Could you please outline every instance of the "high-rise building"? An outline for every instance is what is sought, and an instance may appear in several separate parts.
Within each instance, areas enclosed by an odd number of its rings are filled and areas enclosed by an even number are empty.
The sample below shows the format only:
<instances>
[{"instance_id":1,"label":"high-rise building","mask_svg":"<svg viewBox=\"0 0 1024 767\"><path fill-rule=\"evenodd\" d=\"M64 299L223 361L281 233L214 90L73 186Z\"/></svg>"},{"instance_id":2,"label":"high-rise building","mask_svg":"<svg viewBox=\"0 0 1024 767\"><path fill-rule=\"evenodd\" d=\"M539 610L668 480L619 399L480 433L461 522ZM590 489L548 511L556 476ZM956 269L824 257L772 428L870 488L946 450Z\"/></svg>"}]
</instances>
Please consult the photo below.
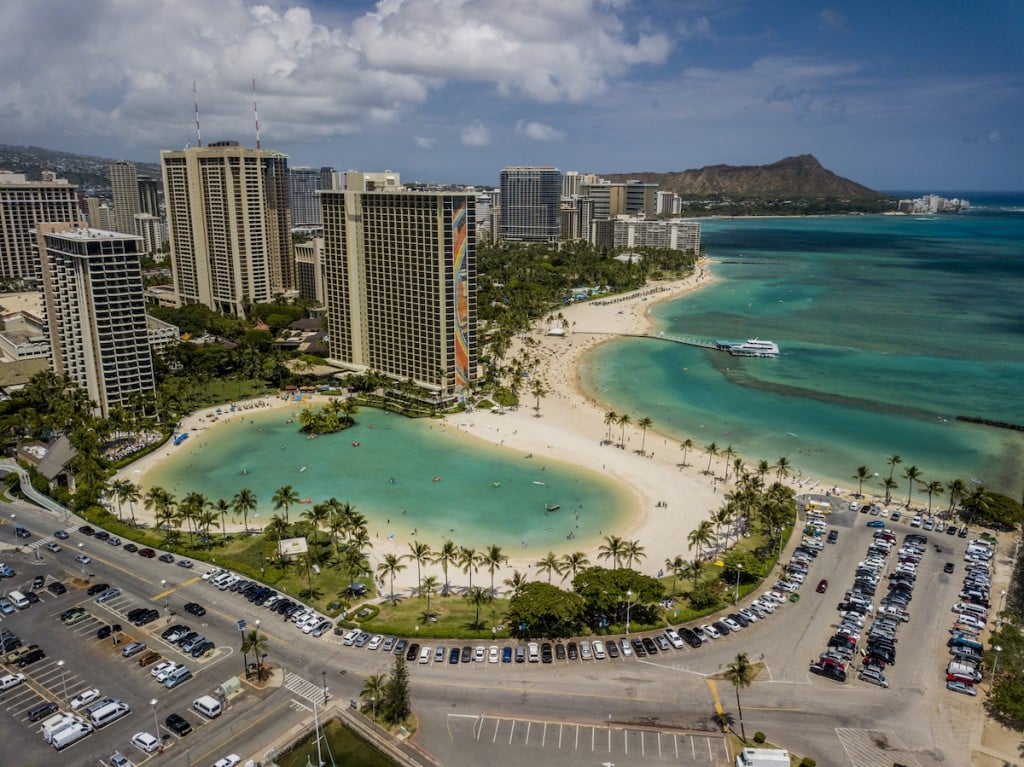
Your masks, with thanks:
<instances>
[{"instance_id":1,"label":"high-rise building","mask_svg":"<svg viewBox=\"0 0 1024 767\"><path fill-rule=\"evenodd\" d=\"M21 280L37 281L42 277L34 232L36 225L45 222L82 224L77 198L77 187L48 173L44 181L28 182L25 175L0 171L0 280Z\"/></svg>"},{"instance_id":2,"label":"high-rise building","mask_svg":"<svg viewBox=\"0 0 1024 767\"><path fill-rule=\"evenodd\" d=\"M77 228L68 224L39 224L37 238L42 271L46 318L48 322L54 372L69 378L84 390L102 417L107 417L114 405L128 405L134 394L155 389L155 377L146 319L143 282L140 258L141 238L101 230Z\"/></svg>"},{"instance_id":3,"label":"high-rise building","mask_svg":"<svg viewBox=\"0 0 1024 767\"><path fill-rule=\"evenodd\" d=\"M463 391L477 378L475 196L471 193L423 192L323 192L324 236L323 262L331 360L354 370L376 370L400 380L409 380L437 392L441 399L450 399Z\"/></svg>"},{"instance_id":4,"label":"high-rise building","mask_svg":"<svg viewBox=\"0 0 1024 767\"><path fill-rule=\"evenodd\" d=\"M607 219L622 215L636 215L643 214L652 216L656 214L658 186L637 181L619 182L609 182L605 180L598 180L592 184L582 184L581 189L583 195L594 201L594 219Z\"/></svg>"},{"instance_id":5,"label":"high-rise building","mask_svg":"<svg viewBox=\"0 0 1024 767\"><path fill-rule=\"evenodd\" d=\"M559 237L560 224L559 215L562 187L561 173L558 169L548 166L521 166L502 169L500 176L500 240L530 242L556 242Z\"/></svg>"},{"instance_id":6,"label":"high-rise building","mask_svg":"<svg viewBox=\"0 0 1024 767\"><path fill-rule=\"evenodd\" d=\"M320 169L320 188L323 190L339 190L343 188L343 181L341 173L330 166L322 166Z\"/></svg>"},{"instance_id":7,"label":"high-rise building","mask_svg":"<svg viewBox=\"0 0 1024 767\"><path fill-rule=\"evenodd\" d=\"M662 248L699 253L701 223L679 219L647 219L642 216L620 216L613 219L593 221L591 241L598 247L617 248L642 247Z\"/></svg>"},{"instance_id":8,"label":"high-rise building","mask_svg":"<svg viewBox=\"0 0 1024 767\"><path fill-rule=\"evenodd\" d=\"M161 152L163 179L173 280L178 301L183 304L202 304L216 311L243 316L246 304L271 301L275 290L290 289L294 283L294 264L290 240L286 161L283 155L240 147L236 142L217 142L208 146Z\"/></svg>"},{"instance_id":9,"label":"high-rise building","mask_svg":"<svg viewBox=\"0 0 1024 767\"><path fill-rule=\"evenodd\" d=\"M160 216L159 203L159 183L156 179L143 175L138 175L139 203L140 212L159 217Z\"/></svg>"},{"instance_id":10,"label":"high-rise building","mask_svg":"<svg viewBox=\"0 0 1024 767\"><path fill-rule=\"evenodd\" d=\"M134 218L135 234L143 239L142 254L152 254L159 250L163 243L163 225L161 219L147 213L139 213Z\"/></svg>"},{"instance_id":11,"label":"high-rise building","mask_svg":"<svg viewBox=\"0 0 1024 767\"><path fill-rule=\"evenodd\" d=\"M347 170L344 175L344 189L351 191L398 191L402 189L400 174L394 171L388 170L380 172L367 172L355 170Z\"/></svg>"},{"instance_id":12,"label":"high-rise building","mask_svg":"<svg viewBox=\"0 0 1024 767\"><path fill-rule=\"evenodd\" d=\"M323 237L316 237L304 242L300 242L295 244L297 290L301 297L318 302L322 306L325 300L323 270Z\"/></svg>"},{"instance_id":13,"label":"high-rise building","mask_svg":"<svg viewBox=\"0 0 1024 767\"><path fill-rule=\"evenodd\" d=\"M114 230L121 233L131 235L135 234L134 218L140 211L139 183L136 166L132 162L118 161L109 166L109 172L114 208Z\"/></svg>"},{"instance_id":14,"label":"high-rise building","mask_svg":"<svg viewBox=\"0 0 1024 767\"><path fill-rule=\"evenodd\" d=\"M317 193L322 188L321 171L308 167L290 167L288 172L291 218L292 226L298 227L302 226L319 225L322 220L319 197Z\"/></svg>"}]
</instances>

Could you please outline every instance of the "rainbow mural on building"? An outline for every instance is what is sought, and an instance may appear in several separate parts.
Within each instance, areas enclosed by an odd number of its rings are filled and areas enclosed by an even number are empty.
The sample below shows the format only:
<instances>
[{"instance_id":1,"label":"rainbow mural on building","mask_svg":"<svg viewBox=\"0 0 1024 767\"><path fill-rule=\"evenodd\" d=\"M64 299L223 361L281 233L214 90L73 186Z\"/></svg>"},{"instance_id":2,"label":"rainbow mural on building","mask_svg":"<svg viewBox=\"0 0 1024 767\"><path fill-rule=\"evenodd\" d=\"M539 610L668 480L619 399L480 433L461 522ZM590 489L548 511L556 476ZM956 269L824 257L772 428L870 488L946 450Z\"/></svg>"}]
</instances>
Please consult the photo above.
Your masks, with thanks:
<instances>
[{"instance_id":1,"label":"rainbow mural on building","mask_svg":"<svg viewBox=\"0 0 1024 767\"><path fill-rule=\"evenodd\" d=\"M452 218L453 244L452 256L453 264L453 279L455 314L455 383L457 387L468 388L470 378L468 333L469 329L469 277L467 253L468 221L466 199L456 201Z\"/></svg>"}]
</instances>

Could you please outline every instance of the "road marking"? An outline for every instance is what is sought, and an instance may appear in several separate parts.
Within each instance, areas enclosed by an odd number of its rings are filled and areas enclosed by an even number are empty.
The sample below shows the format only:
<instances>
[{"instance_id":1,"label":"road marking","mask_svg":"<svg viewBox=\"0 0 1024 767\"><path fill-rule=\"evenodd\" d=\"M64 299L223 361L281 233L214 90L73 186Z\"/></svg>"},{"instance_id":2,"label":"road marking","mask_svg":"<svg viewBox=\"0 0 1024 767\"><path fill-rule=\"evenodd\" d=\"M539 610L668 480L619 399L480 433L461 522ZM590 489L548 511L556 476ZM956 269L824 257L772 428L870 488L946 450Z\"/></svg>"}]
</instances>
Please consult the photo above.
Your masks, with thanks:
<instances>
[{"instance_id":1,"label":"road marking","mask_svg":"<svg viewBox=\"0 0 1024 767\"><path fill-rule=\"evenodd\" d=\"M319 706L323 706L325 702L325 697L322 685L317 685L288 670L285 675L285 687L298 695Z\"/></svg>"},{"instance_id":2,"label":"road marking","mask_svg":"<svg viewBox=\"0 0 1024 767\"><path fill-rule=\"evenodd\" d=\"M151 601L158 601L165 598L186 586L191 585L202 579L198 575L176 586L173 586L158 594L152 597L151 596Z\"/></svg>"},{"instance_id":3,"label":"road marking","mask_svg":"<svg viewBox=\"0 0 1024 767\"><path fill-rule=\"evenodd\" d=\"M511 745L516 722L513 719L511 730L510 728L509 745ZM496 721L496 734L497 732L497 726L498 726Z\"/></svg>"}]
</instances>

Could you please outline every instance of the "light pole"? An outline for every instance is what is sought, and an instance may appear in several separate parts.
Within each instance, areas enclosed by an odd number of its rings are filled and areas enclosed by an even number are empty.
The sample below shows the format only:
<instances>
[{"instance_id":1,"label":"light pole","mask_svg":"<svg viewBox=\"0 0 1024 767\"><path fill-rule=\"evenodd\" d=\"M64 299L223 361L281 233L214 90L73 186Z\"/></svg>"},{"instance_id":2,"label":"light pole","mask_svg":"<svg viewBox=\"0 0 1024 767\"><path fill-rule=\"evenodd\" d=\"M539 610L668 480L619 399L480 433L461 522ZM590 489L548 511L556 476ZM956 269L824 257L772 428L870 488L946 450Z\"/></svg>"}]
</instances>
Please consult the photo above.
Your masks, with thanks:
<instances>
[{"instance_id":1,"label":"light pole","mask_svg":"<svg viewBox=\"0 0 1024 767\"><path fill-rule=\"evenodd\" d=\"M242 645L244 679L248 679L248 671L247 654L245 648L246 642L244 633L246 624L244 620L239 620L237 624L240 634Z\"/></svg>"},{"instance_id":2,"label":"light pole","mask_svg":"<svg viewBox=\"0 0 1024 767\"><path fill-rule=\"evenodd\" d=\"M736 577L736 582L734 594L734 606L738 601L738 591L740 580L741 574L743 567L742 563L738 563L736 566L737 570Z\"/></svg>"},{"instance_id":3,"label":"light pole","mask_svg":"<svg viewBox=\"0 0 1024 767\"><path fill-rule=\"evenodd\" d=\"M66 683L65 670L64 672L65 661L60 659L57 663L58 668L60 669L61 679L65 705L67 705L68 699Z\"/></svg>"},{"instance_id":4,"label":"light pole","mask_svg":"<svg viewBox=\"0 0 1024 767\"><path fill-rule=\"evenodd\" d=\"M626 636L628 637L630 629L630 611L631 603L632 591L628 589L626 593L627 597L626 629Z\"/></svg>"},{"instance_id":5,"label":"light pole","mask_svg":"<svg viewBox=\"0 0 1024 767\"><path fill-rule=\"evenodd\" d=\"M371 696L370 701L371 699L372 714L374 722L376 722L376 715L375 711L376 711L375 707L376 699L375 697Z\"/></svg>"},{"instance_id":6,"label":"light pole","mask_svg":"<svg viewBox=\"0 0 1024 767\"><path fill-rule=\"evenodd\" d=\"M150 701L153 711L154 719L155 735L158 740L160 739L160 734L158 721L157 714L157 709L158 699L154 698Z\"/></svg>"},{"instance_id":7,"label":"light pole","mask_svg":"<svg viewBox=\"0 0 1024 767\"><path fill-rule=\"evenodd\" d=\"M322 671L324 700L325 706L329 698L329 693L326 680L326 670Z\"/></svg>"},{"instance_id":8,"label":"light pole","mask_svg":"<svg viewBox=\"0 0 1024 767\"><path fill-rule=\"evenodd\" d=\"M994 686L996 679L997 674L999 657L1002 650L1002 647L999 645L994 645L992 649L993 649L995 653L995 657L993 665L993 669L992 680L990 685L990 689Z\"/></svg>"},{"instance_id":9,"label":"light pole","mask_svg":"<svg viewBox=\"0 0 1024 767\"><path fill-rule=\"evenodd\" d=\"M258 631L260 624L260 619L257 618L254 622L254 645L253 650L257 668L257 680L258 682L262 681L262 659L260 655L258 636Z\"/></svg>"}]
</instances>

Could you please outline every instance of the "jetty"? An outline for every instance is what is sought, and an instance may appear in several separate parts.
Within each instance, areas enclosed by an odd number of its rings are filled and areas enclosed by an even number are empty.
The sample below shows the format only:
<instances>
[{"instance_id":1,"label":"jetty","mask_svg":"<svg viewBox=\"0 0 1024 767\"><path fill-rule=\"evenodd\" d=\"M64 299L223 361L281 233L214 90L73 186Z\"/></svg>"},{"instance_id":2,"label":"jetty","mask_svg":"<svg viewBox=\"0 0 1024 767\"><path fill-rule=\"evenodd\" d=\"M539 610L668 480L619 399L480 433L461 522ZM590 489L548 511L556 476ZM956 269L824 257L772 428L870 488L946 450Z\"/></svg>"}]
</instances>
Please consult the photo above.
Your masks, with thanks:
<instances>
[{"instance_id":1,"label":"jetty","mask_svg":"<svg viewBox=\"0 0 1024 767\"><path fill-rule=\"evenodd\" d=\"M729 353L735 356L761 356L738 354L734 350L734 345L720 341L708 341L703 339L665 334L650 334L586 331L573 331L574 334L589 335L601 335L619 337L640 338L667 342L694 347L702 348Z\"/></svg>"}]
</instances>

